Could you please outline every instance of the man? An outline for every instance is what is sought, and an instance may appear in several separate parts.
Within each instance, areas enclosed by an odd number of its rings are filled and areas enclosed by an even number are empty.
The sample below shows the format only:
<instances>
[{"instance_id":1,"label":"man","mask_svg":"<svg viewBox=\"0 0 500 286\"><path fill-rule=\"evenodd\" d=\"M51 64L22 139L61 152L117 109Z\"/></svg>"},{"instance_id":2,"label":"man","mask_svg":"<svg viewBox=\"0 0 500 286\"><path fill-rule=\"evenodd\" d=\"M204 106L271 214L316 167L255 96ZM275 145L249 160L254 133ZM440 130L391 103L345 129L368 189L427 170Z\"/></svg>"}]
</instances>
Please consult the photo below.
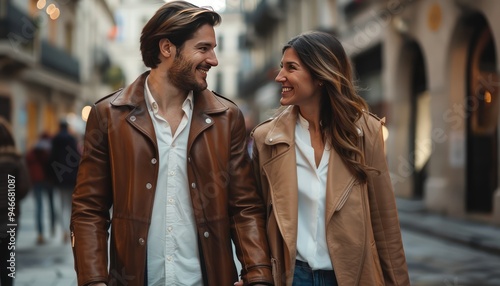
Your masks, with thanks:
<instances>
[{"instance_id":1,"label":"man","mask_svg":"<svg viewBox=\"0 0 500 286\"><path fill-rule=\"evenodd\" d=\"M220 14L182 1L174 1L163 5L142 29L141 50L144 64L152 69L143 74L129 86L97 102L90 113L85 138L85 145L74 196L71 230L74 256L79 285L232 285L238 278L233 258L231 238L235 244L237 255L242 265L241 275L245 285L272 285L271 267L264 227L264 210L261 197L257 192L246 147L244 119L240 110L230 101L207 90L206 78L210 68L218 64L214 49L216 45L214 27L220 23ZM111 224L111 230L108 271L108 229ZM112 219L108 211L112 206Z\"/></svg>"},{"instance_id":2,"label":"man","mask_svg":"<svg viewBox=\"0 0 500 286\"><path fill-rule=\"evenodd\" d=\"M60 221L63 232L63 242L65 243L69 242L70 236L69 230L72 201L72 194L76 184L78 168L79 163L81 158L76 137L71 134L69 130L69 126L67 120L61 120L59 124L59 131L53 138L51 144L51 152L49 162L50 165L49 170L50 171L49 175L55 188L57 188L59 192L61 202L59 216Z\"/></svg>"}]
</instances>

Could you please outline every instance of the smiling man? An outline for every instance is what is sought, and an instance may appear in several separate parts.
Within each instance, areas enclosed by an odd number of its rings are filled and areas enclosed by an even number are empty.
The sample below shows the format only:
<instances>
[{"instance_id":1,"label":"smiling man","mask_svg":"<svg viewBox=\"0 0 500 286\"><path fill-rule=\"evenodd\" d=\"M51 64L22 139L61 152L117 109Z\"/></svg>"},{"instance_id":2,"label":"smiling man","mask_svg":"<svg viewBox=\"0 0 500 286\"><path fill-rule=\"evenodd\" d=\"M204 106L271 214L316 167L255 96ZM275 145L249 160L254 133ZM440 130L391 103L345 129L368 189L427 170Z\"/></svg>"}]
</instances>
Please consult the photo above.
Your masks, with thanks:
<instances>
[{"instance_id":1,"label":"smiling man","mask_svg":"<svg viewBox=\"0 0 500 286\"><path fill-rule=\"evenodd\" d=\"M216 43L214 28L222 20L216 12L181 1L173 1L162 6L143 28L141 39L141 50L144 63L151 69L137 78L131 85L100 100L93 107L88 119L84 149L73 199L73 209L71 221L72 243L79 285L231 285L239 279L233 259L232 240L242 267L241 277L246 285L272 285L272 275L264 224L264 209L260 195L257 191L247 151L245 125L242 113L234 103L207 89L207 73L218 64L214 50ZM108 230L112 233L108 245Z\"/></svg>"}]
</instances>

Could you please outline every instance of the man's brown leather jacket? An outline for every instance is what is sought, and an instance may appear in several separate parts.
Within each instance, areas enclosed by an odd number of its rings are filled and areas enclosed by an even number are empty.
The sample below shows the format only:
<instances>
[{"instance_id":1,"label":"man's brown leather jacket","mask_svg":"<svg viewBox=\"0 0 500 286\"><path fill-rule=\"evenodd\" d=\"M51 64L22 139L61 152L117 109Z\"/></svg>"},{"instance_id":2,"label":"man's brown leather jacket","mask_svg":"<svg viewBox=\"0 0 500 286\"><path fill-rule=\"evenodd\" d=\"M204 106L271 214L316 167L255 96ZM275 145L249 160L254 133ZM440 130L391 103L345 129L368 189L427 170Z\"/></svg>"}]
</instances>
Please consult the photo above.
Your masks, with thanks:
<instances>
[{"instance_id":1,"label":"man's brown leather jacket","mask_svg":"<svg viewBox=\"0 0 500 286\"><path fill-rule=\"evenodd\" d=\"M90 113L86 130L84 150L78 174L78 180L73 197L73 207L71 223L73 249L79 285L100 281L113 285L144 285L145 278L148 231L152 226L151 217L157 180L159 167L158 148L153 125L147 110L144 96L145 72L131 85L97 102ZM271 267L267 241L265 235L264 209L261 197L257 192L246 146L246 132L243 115L233 102L206 90L194 95L194 108L187 149L188 179L198 236L198 246L205 285L231 285L238 280L231 243L231 237L235 244L238 257L242 263L242 277L246 284L257 283L272 283ZM111 237L108 245L108 230L111 225Z\"/></svg>"}]
</instances>

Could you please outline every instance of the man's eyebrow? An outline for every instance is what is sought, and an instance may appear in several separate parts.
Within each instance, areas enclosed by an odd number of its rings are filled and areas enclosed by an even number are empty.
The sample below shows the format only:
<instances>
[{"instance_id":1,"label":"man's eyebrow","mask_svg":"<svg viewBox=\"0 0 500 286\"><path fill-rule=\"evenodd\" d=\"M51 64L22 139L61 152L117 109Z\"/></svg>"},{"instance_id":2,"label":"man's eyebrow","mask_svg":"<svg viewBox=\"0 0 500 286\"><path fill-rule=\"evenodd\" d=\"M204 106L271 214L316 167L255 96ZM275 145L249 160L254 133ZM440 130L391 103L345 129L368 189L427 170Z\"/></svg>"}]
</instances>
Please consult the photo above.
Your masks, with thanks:
<instances>
[{"instance_id":1,"label":"man's eyebrow","mask_svg":"<svg viewBox=\"0 0 500 286\"><path fill-rule=\"evenodd\" d=\"M216 44L213 45L212 43L208 42L200 42L198 43L194 46L199 47L205 46L205 47L209 46L207 47L214 47L214 48L218 45Z\"/></svg>"}]
</instances>

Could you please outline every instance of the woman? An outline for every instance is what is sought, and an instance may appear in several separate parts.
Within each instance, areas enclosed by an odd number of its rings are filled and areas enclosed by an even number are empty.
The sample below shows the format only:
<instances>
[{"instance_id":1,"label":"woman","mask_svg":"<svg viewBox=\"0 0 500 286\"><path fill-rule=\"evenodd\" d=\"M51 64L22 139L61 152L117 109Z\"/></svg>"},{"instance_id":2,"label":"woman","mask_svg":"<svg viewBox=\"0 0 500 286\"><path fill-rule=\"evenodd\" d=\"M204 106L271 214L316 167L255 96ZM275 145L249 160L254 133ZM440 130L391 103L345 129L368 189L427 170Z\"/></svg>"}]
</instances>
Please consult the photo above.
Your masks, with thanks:
<instances>
[{"instance_id":1,"label":"woman","mask_svg":"<svg viewBox=\"0 0 500 286\"><path fill-rule=\"evenodd\" d=\"M275 117L257 126L252 135L254 139L253 160L255 172L267 206L267 232L271 249L275 285L409 285L409 280L393 191L385 158L382 131L383 121L367 112L367 104L356 92L352 79L350 63L340 42L332 35L321 32L308 32L293 38L282 50L281 68L275 80L282 85L280 102L282 106Z\"/></svg>"},{"instance_id":2,"label":"woman","mask_svg":"<svg viewBox=\"0 0 500 286\"><path fill-rule=\"evenodd\" d=\"M49 205L51 237L55 235L56 214L54 206L54 196L53 183L49 177L49 170L50 166L49 162L49 158L51 151L51 139L48 133L43 132L39 137L33 148L26 153L26 163L29 173L35 197L35 217L37 224L37 229L38 233L37 240L37 244L45 244L44 231L44 211L43 209L44 201L43 197L45 193L48 197Z\"/></svg>"},{"instance_id":3,"label":"woman","mask_svg":"<svg viewBox=\"0 0 500 286\"><path fill-rule=\"evenodd\" d=\"M7 260L13 254L15 254L15 244L11 244L17 240L16 233L16 229L19 223L20 205L21 201L29 191L29 179L27 170L19 153L17 152L10 126L4 118L0 117L0 259L0 285L5 286L13 285L13 276L15 276L15 266L9 269L12 265Z\"/></svg>"}]
</instances>

